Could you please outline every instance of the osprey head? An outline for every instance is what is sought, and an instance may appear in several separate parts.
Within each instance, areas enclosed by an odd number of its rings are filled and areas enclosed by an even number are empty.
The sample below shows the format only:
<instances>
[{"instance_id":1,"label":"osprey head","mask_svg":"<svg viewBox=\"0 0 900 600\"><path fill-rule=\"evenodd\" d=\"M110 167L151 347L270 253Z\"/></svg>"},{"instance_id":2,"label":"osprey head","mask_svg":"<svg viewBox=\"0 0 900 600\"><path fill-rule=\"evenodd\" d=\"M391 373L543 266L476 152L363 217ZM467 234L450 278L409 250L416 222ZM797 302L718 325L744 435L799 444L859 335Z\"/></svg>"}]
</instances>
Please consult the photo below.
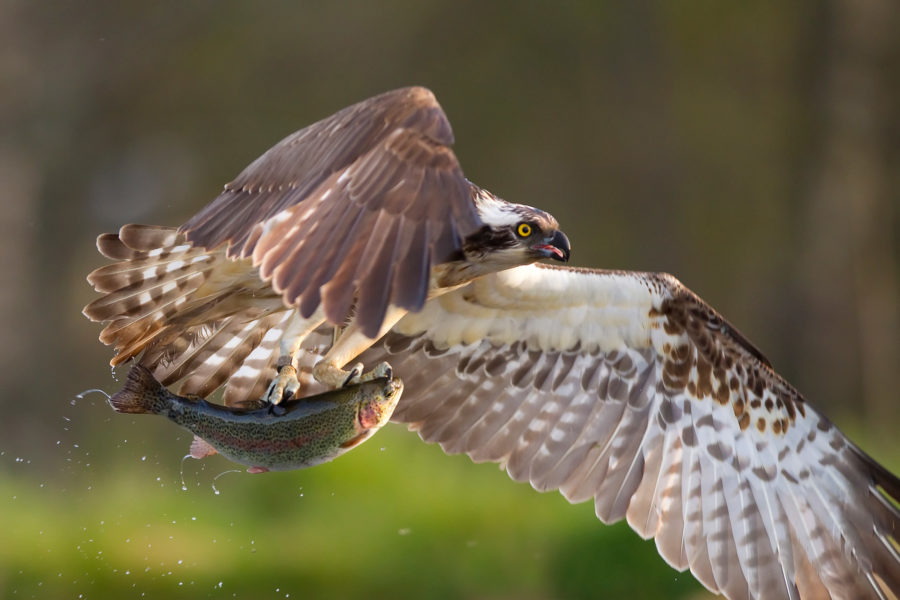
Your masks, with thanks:
<instances>
[{"instance_id":1,"label":"osprey head","mask_svg":"<svg viewBox=\"0 0 900 600\"><path fill-rule=\"evenodd\" d=\"M468 259L489 262L504 268L530 263L546 258L564 262L568 261L570 254L570 243L553 216L539 209L524 205L507 202L473 185L473 194L477 211L485 226L466 240L464 251Z\"/></svg>"}]
</instances>

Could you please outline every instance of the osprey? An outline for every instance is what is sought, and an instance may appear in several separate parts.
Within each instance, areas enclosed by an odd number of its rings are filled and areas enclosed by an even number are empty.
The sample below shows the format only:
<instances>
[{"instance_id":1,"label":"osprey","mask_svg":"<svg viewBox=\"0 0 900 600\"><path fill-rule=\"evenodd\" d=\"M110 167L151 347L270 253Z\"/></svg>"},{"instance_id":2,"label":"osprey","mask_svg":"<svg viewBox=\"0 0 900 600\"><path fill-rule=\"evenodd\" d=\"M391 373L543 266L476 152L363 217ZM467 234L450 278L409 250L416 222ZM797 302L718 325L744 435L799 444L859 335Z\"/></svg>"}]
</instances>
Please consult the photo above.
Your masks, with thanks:
<instances>
[{"instance_id":1,"label":"osprey","mask_svg":"<svg viewBox=\"0 0 900 600\"><path fill-rule=\"evenodd\" d=\"M299 390L295 362L303 340L324 322L348 326L327 354L314 368L315 379L331 387L390 374L386 363L363 376L361 363L344 372L342 368L410 311L420 311L427 301L484 274L546 258L568 261L570 244L552 216L535 208L506 202L466 180L449 145L454 141L449 123L430 90L409 87L368 99L289 136L251 163L217 198L175 232L164 228L125 226L118 235L100 236L98 246L104 255L129 261L96 271L88 278L98 291L114 292L84 309L90 319L112 321L100 339L117 347L114 365L152 348L171 362L174 338L207 330L211 324L247 310L270 315L291 309L279 337L278 375L265 397L275 403ZM186 388L202 394L210 392L232 374L227 367L199 386L202 371L192 374ZM256 391L232 383L225 400ZM156 368L158 356L142 361ZM178 374L186 374L198 366L194 363ZM147 253L130 256L128 250Z\"/></svg>"},{"instance_id":2,"label":"osprey","mask_svg":"<svg viewBox=\"0 0 900 600\"><path fill-rule=\"evenodd\" d=\"M448 451L502 464L512 478L543 490L558 489L571 503L593 499L597 516L607 524L624 518L643 538L654 537L662 558L679 570L689 569L708 588L731 598L882 598L900 595L900 480L858 448L775 371L762 353L712 308L670 275L571 268L535 263L543 258L566 262L571 247L552 216L535 208L506 202L466 180L450 147L453 138L448 120L430 91L409 87L380 95L345 109L282 140L245 169L222 194L180 228L131 225L97 239L100 252L116 262L96 270L87 278L103 296L83 309L89 319L108 322L99 339L117 349L112 365L135 357L166 385L181 382L181 392L207 396L223 386L226 405L262 395L274 403L301 390L306 394L392 372L388 363L403 374L406 392L392 417Z\"/></svg>"}]
</instances>

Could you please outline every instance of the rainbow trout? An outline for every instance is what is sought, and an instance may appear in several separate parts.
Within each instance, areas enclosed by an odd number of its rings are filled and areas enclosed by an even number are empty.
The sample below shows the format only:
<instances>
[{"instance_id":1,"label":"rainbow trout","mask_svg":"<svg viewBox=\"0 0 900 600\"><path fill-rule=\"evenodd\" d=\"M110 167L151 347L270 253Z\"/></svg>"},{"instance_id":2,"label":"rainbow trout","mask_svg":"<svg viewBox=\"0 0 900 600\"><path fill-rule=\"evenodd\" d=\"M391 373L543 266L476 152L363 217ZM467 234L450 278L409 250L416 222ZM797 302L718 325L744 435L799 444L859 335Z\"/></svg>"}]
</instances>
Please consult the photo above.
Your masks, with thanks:
<instances>
[{"instance_id":1,"label":"rainbow trout","mask_svg":"<svg viewBox=\"0 0 900 600\"><path fill-rule=\"evenodd\" d=\"M254 410L232 408L210 403L197 396L182 397L172 393L156 380L147 368L137 364L130 369L122 390L110 397L108 403L119 413L147 413L163 415L195 435L191 448L191 457L200 458L217 452L234 462L249 466L250 473L304 468L332 460L368 439L389 420L402 393L403 385L400 379L378 379L308 397Z\"/></svg>"}]
</instances>

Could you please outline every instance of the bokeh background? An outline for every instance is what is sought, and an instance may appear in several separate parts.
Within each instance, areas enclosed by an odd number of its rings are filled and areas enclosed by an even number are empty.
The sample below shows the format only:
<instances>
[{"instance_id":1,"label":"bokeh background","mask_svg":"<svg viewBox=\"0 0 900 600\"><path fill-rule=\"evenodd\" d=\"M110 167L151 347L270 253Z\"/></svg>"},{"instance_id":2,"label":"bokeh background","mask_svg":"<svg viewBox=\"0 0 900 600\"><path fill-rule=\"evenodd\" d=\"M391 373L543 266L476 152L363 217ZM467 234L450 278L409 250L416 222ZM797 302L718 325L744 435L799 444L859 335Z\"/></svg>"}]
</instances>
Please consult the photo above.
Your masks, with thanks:
<instances>
[{"instance_id":1,"label":"bokeh background","mask_svg":"<svg viewBox=\"0 0 900 600\"><path fill-rule=\"evenodd\" d=\"M160 418L114 416L99 393L76 399L84 388L117 389L98 330L79 313L93 296L83 277L101 263L93 238L128 222L178 225L216 195L222 185L279 138L354 101L397 87L418 83L434 90L454 125L457 153L469 178L509 199L546 208L557 217L574 244L574 265L670 271L721 311L766 353L779 370L862 446L896 472L900 470L900 414L895 382L900 362L899 228L900 221L900 5L890 0L840 0L754 3L393 1L385 2L41 2L0 1L0 573L0 596L22 598L311 598L320 597L533 598L701 598L705 594L689 575L673 571L624 525L601 526L589 505L570 506L557 494L538 494L490 466L448 456L395 424L337 462L305 471L249 477L219 458L181 462L190 436Z\"/></svg>"}]
</instances>

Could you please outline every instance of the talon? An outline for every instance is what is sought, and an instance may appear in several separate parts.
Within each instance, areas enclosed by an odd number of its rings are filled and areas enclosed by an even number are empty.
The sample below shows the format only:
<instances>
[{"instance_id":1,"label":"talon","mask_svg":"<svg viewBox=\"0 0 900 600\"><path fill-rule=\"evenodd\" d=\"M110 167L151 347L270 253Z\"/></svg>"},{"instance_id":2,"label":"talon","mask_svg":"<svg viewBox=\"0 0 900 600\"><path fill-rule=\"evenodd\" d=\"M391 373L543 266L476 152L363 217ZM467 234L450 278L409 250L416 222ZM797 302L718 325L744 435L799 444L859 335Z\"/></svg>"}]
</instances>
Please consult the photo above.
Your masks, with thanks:
<instances>
[{"instance_id":1,"label":"talon","mask_svg":"<svg viewBox=\"0 0 900 600\"><path fill-rule=\"evenodd\" d=\"M393 371L391 366L386 362L381 362L374 367L373 369L359 377L357 382L361 383L383 378L389 380L393 379Z\"/></svg>"},{"instance_id":2,"label":"talon","mask_svg":"<svg viewBox=\"0 0 900 600\"><path fill-rule=\"evenodd\" d=\"M363 363L356 363L347 370L338 368L323 361L317 364L313 370L313 376L320 383L332 389L340 388L381 378L392 379L393 371L390 365L385 362L379 363L375 368L368 372L363 372L364 367Z\"/></svg>"},{"instance_id":3,"label":"talon","mask_svg":"<svg viewBox=\"0 0 900 600\"><path fill-rule=\"evenodd\" d=\"M363 369L362 363L357 363L349 370L347 375L341 386L342 387L346 387L352 383L358 383L358 379L361 377Z\"/></svg>"},{"instance_id":4,"label":"talon","mask_svg":"<svg viewBox=\"0 0 900 600\"><path fill-rule=\"evenodd\" d=\"M376 378L385 378L389 380L393 379L393 370L391 366L386 362L382 362L375 366L372 372Z\"/></svg>"},{"instance_id":5,"label":"talon","mask_svg":"<svg viewBox=\"0 0 900 600\"><path fill-rule=\"evenodd\" d=\"M278 404L268 404L268 413L276 417L286 415L287 411L284 407Z\"/></svg>"},{"instance_id":6,"label":"talon","mask_svg":"<svg viewBox=\"0 0 900 600\"><path fill-rule=\"evenodd\" d=\"M300 384L297 378L297 373L296 368L288 364L277 366L277 375L272 381L262 399L270 404L275 405L294 396L300 388Z\"/></svg>"}]
</instances>

